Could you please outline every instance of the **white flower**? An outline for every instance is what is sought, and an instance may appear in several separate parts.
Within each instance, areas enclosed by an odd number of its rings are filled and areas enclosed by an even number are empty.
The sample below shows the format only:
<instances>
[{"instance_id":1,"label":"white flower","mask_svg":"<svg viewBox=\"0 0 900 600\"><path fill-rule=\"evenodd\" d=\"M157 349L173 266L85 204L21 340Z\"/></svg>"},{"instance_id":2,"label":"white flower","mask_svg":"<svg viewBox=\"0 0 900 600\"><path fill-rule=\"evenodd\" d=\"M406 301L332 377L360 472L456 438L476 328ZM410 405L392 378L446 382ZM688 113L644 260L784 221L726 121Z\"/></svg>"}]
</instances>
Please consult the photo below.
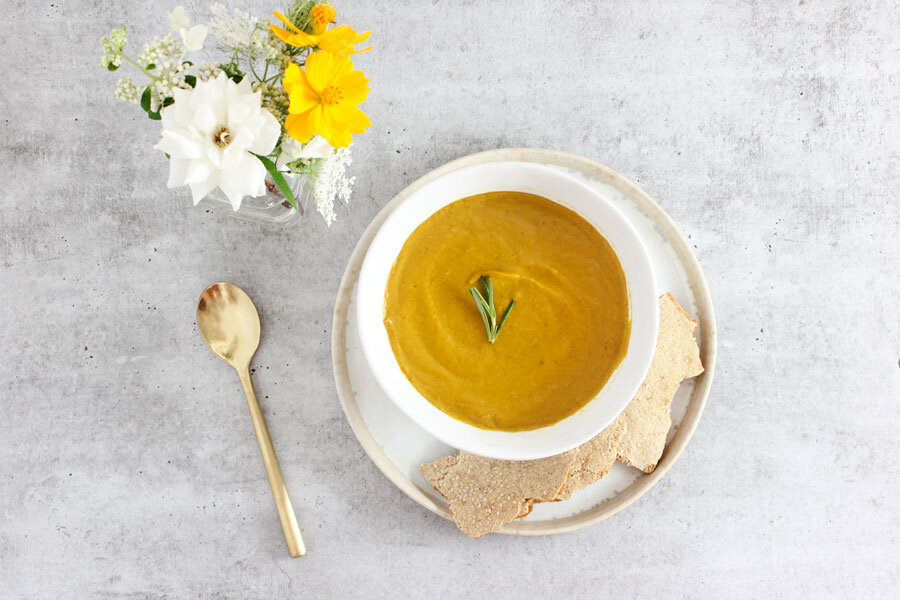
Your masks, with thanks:
<instances>
[{"instance_id":1,"label":"white flower","mask_svg":"<svg viewBox=\"0 0 900 600\"><path fill-rule=\"evenodd\" d=\"M220 49L229 53L236 52L240 55L245 55L251 60L264 58L273 62L278 56L280 51L269 31L268 23L237 9L229 11L219 3L214 3L211 8L212 16L209 25L210 33L220 41Z\"/></svg>"},{"instance_id":2,"label":"white flower","mask_svg":"<svg viewBox=\"0 0 900 600\"><path fill-rule=\"evenodd\" d=\"M282 137L281 147L282 151L277 161L277 166L281 171L288 164L300 159L307 159L328 158L332 153L334 149L325 139L320 136L315 136L308 142L304 144L286 134Z\"/></svg>"},{"instance_id":3,"label":"white flower","mask_svg":"<svg viewBox=\"0 0 900 600\"><path fill-rule=\"evenodd\" d=\"M334 210L334 203L337 198L346 203L350 198L352 187L355 182L355 177L346 178L346 168L352 161L349 148L343 147L334 150L322 163L315 177L310 183L316 202L317 210L323 217L329 227L336 219L336 214Z\"/></svg>"},{"instance_id":4,"label":"white flower","mask_svg":"<svg viewBox=\"0 0 900 600\"><path fill-rule=\"evenodd\" d=\"M136 103L139 101L140 91L135 85L130 77L119 80L115 94L118 99Z\"/></svg>"},{"instance_id":5,"label":"white flower","mask_svg":"<svg viewBox=\"0 0 900 600\"><path fill-rule=\"evenodd\" d=\"M187 16L183 7L179 5L171 12L168 15L173 31L178 31L185 47L189 51L196 51L202 49L207 33L207 28L203 25L196 25L188 30L190 20Z\"/></svg>"},{"instance_id":6,"label":"white flower","mask_svg":"<svg viewBox=\"0 0 900 600\"><path fill-rule=\"evenodd\" d=\"M179 5L172 12L168 13L168 16L173 30L180 30L187 27L190 21L186 14L183 6Z\"/></svg>"},{"instance_id":7,"label":"white flower","mask_svg":"<svg viewBox=\"0 0 900 600\"><path fill-rule=\"evenodd\" d=\"M221 3L214 3L211 8L212 14L210 25L212 32L225 46L235 48L246 45L257 28L258 19L243 11L236 9L230 12Z\"/></svg>"},{"instance_id":8,"label":"white flower","mask_svg":"<svg viewBox=\"0 0 900 600\"><path fill-rule=\"evenodd\" d=\"M259 196L265 194L265 168L254 154L269 155L278 141L281 130L278 121L266 110L261 107L260 94L252 91L247 77L237 85L222 72L214 80L198 81L194 89L177 89L173 90L174 104L161 110L163 131L161 141L154 147L170 155L169 188L185 185L190 186L195 205L218 185L230 201L234 209L238 209L244 196Z\"/></svg>"},{"instance_id":9,"label":"white flower","mask_svg":"<svg viewBox=\"0 0 900 600\"><path fill-rule=\"evenodd\" d=\"M197 51L202 49L207 33L207 28L203 25L195 25L189 29L185 28L180 28L180 34L185 47L190 51Z\"/></svg>"},{"instance_id":10,"label":"white flower","mask_svg":"<svg viewBox=\"0 0 900 600\"><path fill-rule=\"evenodd\" d=\"M184 74L185 64L179 60L174 63L167 61L156 64L155 72L157 79L151 85L151 111L158 111L162 102L165 98L169 98L173 97L174 89L188 87L184 80Z\"/></svg>"},{"instance_id":11,"label":"white flower","mask_svg":"<svg viewBox=\"0 0 900 600\"><path fill-rule=\"evenodd\" d=\"M126 28L123 27L112 31L109 37L102 37L101 43L104 53L100 66L106 68L111 64L115 69L121 65L124 47L126 43Z\"/></svg>"},{"instance_id":12,"label":"white flower","mask_svg":"<svg viewBox=\"0 0 900 600\"><path fill-rule=\"evenodd\" d=\"M198 71L199 78L204 81L217 77L222 71L218 63L206 63L199 66Z\"/></svg>"},{"instance_id":13,"label":"white flower","mask_svg":"<svg viewBox=\"0 0 900 600\"><path fill-rule=\"evenodd\" d=\"M182 60L184 52L184 46L175 39L174 35L171 33L165 36L154 38L154 40L144 46L143 52L137 59L138 64L146 67L149 64L153 64L158 65L163 62L167 62L176 63Z\"/></svg>"}]
</instances>

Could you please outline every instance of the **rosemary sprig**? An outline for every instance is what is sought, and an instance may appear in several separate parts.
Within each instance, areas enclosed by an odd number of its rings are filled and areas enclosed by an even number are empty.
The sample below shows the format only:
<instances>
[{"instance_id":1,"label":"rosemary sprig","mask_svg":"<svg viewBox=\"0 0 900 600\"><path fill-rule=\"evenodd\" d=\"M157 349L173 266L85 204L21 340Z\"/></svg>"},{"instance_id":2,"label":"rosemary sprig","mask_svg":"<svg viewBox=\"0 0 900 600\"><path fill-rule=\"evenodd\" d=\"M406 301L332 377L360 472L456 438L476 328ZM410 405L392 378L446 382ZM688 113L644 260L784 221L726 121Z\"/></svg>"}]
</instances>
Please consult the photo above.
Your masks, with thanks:
<instances>
[{"instance_id":1,"label":"rosemary sprig","mask_svg":"<svg viewBox=\"0 0 900 600\"><path fill-rule=\"evenodd\" d=\"M488 340L491 344L495 342L512 309L515 304L515 300L511 300L501 319L497 322L497 313L495 308L492 282L490 277L483 275L479 279L483 294L475 287L469 289L484 323L487 332Z\"/></svg>"}]
</instances>

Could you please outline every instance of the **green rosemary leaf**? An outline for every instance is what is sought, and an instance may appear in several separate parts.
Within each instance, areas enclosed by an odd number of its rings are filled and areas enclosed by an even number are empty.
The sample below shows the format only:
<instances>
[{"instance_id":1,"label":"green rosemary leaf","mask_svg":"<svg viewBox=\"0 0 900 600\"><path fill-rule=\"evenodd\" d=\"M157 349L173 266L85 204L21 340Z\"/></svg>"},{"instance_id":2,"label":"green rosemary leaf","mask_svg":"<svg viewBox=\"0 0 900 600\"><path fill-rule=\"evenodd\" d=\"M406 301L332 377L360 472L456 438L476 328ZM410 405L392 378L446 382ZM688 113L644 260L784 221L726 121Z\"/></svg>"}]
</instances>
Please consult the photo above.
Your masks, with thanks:
<instances>
[{"instance_id":1,"label":"green rosemary leaf","mask_svg":"<svg viewBox=\"0 0 900 600\"><path fill-rule=\"evenodd\" d=\"M475 297L476 301L479 305L486 306L486 301L484 297L478 290L477 288L470 288L470 292L472 292L474 297Z\"/></svg>"},{"instance_id":2,"label":"green rosemary leaf","mask_svg":"<svg viewBox=\"0 0 900 600\"><path fill-rule=\"evenodd\" d=\"M470 288L469 290L474 299L479 312L483 320L489 340L491 337L492 331L488 316L485 309L486 304L484 299L476 288Z\"/></svg>"},{"instance_id":3,"label":"green rosemary leaf","mask_svg":"<svg viewBox=\"0 0 900 600\"><path fill-rule=\"evenodd\" d=\"M483 291L483 296L476 287L468 288L475 301L478 310L482 317L486 329L488 340L491 344L495 342L515 303L512 299L498 325L497 318L497 314L494 301L493 285L490 276L482 275L479 280Z\"/></svg>"},{"instance_id":4,"label":"green rosemary leaf","mask_svg":"<svg viewBox=\"0 0 900 600\"><path fill-rule=\"evenodd\" d=\"M502 329L511 311L515 304L515 300L511 300L506 310L497 327L496 331L496 335L498 335Z\"/></svg>"},{"instance_id":5,"label":"green rosemary leaf","mask_svg":"<svg viewBox=\"0 0 900 600\"><path fill-rule=\"evenodd\" d=\"M484 290L484 295L488 312L490 318L492 329L496 329L496 321L497 317L494 305L493 288L491 277L482 275L480 279L482 287Z\"/></svg>"}]
</instances>

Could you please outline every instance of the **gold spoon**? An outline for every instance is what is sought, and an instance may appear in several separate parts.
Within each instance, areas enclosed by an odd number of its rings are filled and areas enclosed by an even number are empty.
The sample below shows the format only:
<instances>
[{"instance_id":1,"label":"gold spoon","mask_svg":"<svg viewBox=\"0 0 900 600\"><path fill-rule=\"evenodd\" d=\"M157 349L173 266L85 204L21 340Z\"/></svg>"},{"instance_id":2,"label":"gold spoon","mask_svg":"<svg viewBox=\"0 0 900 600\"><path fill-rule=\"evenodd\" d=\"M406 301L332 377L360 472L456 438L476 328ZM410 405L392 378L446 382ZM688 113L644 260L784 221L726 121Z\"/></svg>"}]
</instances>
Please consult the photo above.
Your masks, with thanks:
<instances>
[{"instance_id":1,"label":"gold spoon","mask_svg":"<svg viewBox=\"0 0 900 600\"><path fill-rule=\"evenodd\" d=\"M237 370L249 407L253 424L284 534L291 557L299 557L305 553L305 548L268 429L253 388L249 368L250 362L258 347L260 336L260 324L257 311L251 299L241 288L229 282L218 282L209 286L200 296L197 312L197 323L204 340L216 355Z\"/></svg>"}]
</instances>

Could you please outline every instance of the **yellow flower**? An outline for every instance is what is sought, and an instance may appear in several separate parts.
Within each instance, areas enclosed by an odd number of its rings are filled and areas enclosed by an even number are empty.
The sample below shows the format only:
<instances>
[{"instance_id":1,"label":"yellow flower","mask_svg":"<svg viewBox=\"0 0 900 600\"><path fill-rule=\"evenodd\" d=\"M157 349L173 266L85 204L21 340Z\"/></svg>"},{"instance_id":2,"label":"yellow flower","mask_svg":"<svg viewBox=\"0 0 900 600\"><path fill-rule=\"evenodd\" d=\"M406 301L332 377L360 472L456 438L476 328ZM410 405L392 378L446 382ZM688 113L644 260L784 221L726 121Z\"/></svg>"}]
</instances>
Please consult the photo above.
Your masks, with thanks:
<instances>
[{"instance_id":1,"label":"yellow flower","mask_svg":"<svg viewBox=\"0 0 900 600\"><path fill-rule=\"evenodd\" d=\"M369 90L368 81L362 72L353 70L352 61L347 57L323 51L310 53L302 71L297 64L289 64L282 83L290 98L289 114L285 122L285 127L290 136L304 143L317 134L324 138L335 148L349 146L352 141L352 134L360 134L371 125L370 118L356 106L365 101Z\"/></svg>"},{"instance_id":2,"label":"yellow flower","mask_svg":"<svg viewBox=\"0 0 900 600\"><path fill-rule=\"evenodd\" d=\"M329 24L336 23L336 11L332 5L328 3L319 3L312 8L309 13L313 28L313 34L320 35L326 31Z\"/></svg>"},{"instance_id":3,"label":"yellow flower","mask_svg":"<svg viewBox=\"0 0 900 600\"><path fill-rule=\"evenodd\" d=\"M290 31L284 29L273 24L269 24L272 31L279 39L292 46L299 47L315 47L336 54L354 54L370 50L371 46L359 51L355 51L355 44L361 43L369 38L371 31L359 34L351 26L343 25L330 30L325 30L329 21L324 22L320 33L309 34L299 29L282 13L276 11L272 13L285 24ZM325 18L331 16L326 9L322 9L320 17ZM314 31L319 31L319 26L314 17ZM319 4L316 8L327 5Z\"/></svg>"}]
</instances>

